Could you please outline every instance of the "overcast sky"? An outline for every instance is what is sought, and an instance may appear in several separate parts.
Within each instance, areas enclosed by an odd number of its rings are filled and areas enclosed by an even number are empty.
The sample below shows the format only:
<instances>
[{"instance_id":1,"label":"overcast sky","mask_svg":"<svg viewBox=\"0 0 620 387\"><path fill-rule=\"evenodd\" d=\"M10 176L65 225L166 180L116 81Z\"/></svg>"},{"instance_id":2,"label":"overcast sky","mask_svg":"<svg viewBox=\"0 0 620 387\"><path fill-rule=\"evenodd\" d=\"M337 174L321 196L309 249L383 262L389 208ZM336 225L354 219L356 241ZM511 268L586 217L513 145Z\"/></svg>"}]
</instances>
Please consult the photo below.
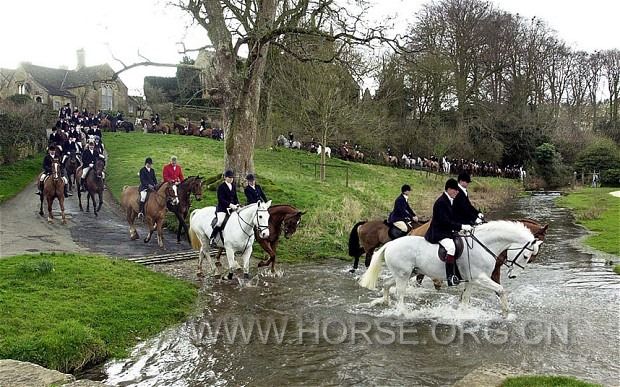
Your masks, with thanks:
<instances>
[{"instance_id":1,"label":"overcast sky","mask_svg":"<svg viewBox=\"0 0 620 387\"><path fill-rule=\"evenodd\" d=\"M117 71L121 67L112 57L109 51L128 64L138 61L137 51L154 62L178 63L182 57L177 52L177 42L184 41L188 48L204 46L207 42L206 32L199 27L189 26L191 20L179 10L167 5L168 0L25 0L19 1L3 0L0 9L2 20L0 24L0 68L16 68L21 61L43 66L76 68L76 50L83 47L86 52L86 66L108 63ZM551 28L555 29L560 37L576 49L591 51L603 49L620 48L617 29L620 12L620 0L491 0L498 8L527 17L536 16L546 21ZM403 33L406 26L415 19L415 14L426 1L418 0L370 0L374 3L373 18L380 19L386 16L395 16L395 28ZM120 75L132 94L142 94L143 77L147 75L175 76L174 68L143 67L130 70Z\"/></svg>"}]
</instances>

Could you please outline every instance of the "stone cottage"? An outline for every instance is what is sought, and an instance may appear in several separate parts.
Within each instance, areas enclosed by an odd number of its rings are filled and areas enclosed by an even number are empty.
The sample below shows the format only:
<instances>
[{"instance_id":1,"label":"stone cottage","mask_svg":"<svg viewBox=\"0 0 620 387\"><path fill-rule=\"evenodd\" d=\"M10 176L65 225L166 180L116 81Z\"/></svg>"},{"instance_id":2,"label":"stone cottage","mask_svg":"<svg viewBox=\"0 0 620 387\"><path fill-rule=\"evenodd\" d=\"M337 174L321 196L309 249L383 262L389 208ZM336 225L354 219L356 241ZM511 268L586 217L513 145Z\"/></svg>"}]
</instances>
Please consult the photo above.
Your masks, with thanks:
<instances>
[{"instance_id":1,"label":"stone cottage","mask_svg":"<svg viewBox=\"0 0 620 387\"><path fill-rule=\"evenodd\" d=\"M0 100L16 94L27 95L37 102L47 105L52 109L57 110L68 102L72 108L86 109L90 112L105 111L120 111L127 113L131 110L136 111L135 102L128 98L128 89L120 79L111 80L115 71L107 64L88 67L84 65L84 50L77 50L77 66L75 70L49 68L28 63L22 63L16 70L0 69Z\"/></svg>"}]
</instances>

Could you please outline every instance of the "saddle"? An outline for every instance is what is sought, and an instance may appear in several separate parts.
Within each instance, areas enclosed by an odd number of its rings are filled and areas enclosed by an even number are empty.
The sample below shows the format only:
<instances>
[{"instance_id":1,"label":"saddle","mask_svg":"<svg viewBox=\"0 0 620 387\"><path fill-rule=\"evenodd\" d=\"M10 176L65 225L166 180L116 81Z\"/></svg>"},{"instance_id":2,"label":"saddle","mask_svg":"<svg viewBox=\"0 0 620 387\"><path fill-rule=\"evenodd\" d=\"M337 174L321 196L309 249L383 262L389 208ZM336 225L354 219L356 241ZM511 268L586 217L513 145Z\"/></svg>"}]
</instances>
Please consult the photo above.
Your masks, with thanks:
<instances>
[{"instance_id":1,"label":"saddle","mask_svg":"<svg viewBox=\"0 0 620 387\"><path fill-rule=\"evenodd\" d=\"M456 238L453 238L455 245L456 249L455 250L455 259L461 258L460 257L464 249L463 238L459 237L454 237ZM446 249L441 245L439 244L438 252L438 256L441 261L444 262L446 261L446 257L447 253Z\"/></svg>"},{"instance_id":2,"label":"saddle","mask_svg":"<svg viewBox=\"0 0 620 387\"><path fill-rule=\"evenodd\" d=\"M227 211L225 217L219 230L219 236L222 242L223 244L224 242L223 235L223 231L230 217L231 213ZM216 227L217 223L217 210L214 212L215 216L211 222L211 226L212 230Z\"/></svg>"}]
</instances>

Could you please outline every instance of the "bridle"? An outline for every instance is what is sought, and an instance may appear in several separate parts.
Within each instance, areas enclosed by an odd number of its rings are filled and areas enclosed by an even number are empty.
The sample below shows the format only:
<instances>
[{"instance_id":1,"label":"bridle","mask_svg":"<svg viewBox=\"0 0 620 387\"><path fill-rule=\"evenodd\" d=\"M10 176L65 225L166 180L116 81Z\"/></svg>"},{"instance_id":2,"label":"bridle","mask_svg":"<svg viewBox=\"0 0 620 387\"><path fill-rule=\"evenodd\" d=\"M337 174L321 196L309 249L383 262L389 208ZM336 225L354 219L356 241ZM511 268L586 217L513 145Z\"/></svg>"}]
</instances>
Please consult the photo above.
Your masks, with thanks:
<instances>
[{"instance_id":1,"label":"bridle","mask_svg":"<svg viewBox=\"0 0 620 387\"><path fill-rule=\"evenodd\" d=\"M259 233L269 228L268 224L268 222L266 226L261 226L259 220L259 212L267 212L268 214L268 209L261 209L259 205L257 205L257 209L254 215L254 217L256 220L255 225L253 225L244 220L241 216L238 216L240 226L246 236L250 237L250 236L254 234L248 234L245 230L241 225L241 222L248 226L253 230L256 229Z\"/></svg>"},{"instance_id":2,"label":"bridle","mask_svg":"<svg viewBox=\"0 0 620 387\"><path fill-rule=\"evenodd\" d=\"M504 265L508 268L508 278L516 278L513 276L511 277L510 274L514 268L516 266L524 270L526 268L517 262L517 260L526 250L533 253L535 244L538 240L534 238L534 239L525 243L522 247L510 248L505 250L519 250L519 251L512 260L508 260L508 259L500 261L499 257L493 252L481 241L475 236L473 230L466 233L464 238L471 237L473 241L475 241L498 262ZM471 247L468 243L467 246L470 250L473 246L473 242ZM530 262L529 261L530 257L526 263Z\"/></svg>"}]
</instances>

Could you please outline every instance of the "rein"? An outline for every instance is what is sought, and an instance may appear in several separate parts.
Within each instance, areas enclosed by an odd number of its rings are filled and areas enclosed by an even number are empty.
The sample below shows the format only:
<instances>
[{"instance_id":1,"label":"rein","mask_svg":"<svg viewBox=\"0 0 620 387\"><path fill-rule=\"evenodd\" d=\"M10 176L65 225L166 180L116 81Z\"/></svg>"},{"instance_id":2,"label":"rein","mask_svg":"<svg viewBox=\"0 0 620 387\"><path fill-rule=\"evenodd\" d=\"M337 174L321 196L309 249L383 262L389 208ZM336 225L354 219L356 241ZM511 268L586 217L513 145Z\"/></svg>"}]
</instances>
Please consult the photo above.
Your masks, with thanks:
<instances>
[{"instance_id":1,"label":"rein","mask_svg":"<svg viewBox=\"0 0 620 387\"><path fill-rule=\"evenodd\" d=\"M525 270L525 267L515 261L523 254L525 250L532 251L534 250L531 246L535 245L536 239L526 243L520 248L509 248L505 250L520 250L518 254L511 260L506 259L506 261L500 262L499 257L493 252L481 241L475 236L473 230L465 235L465 238L470 237L475 241L487 252L495 259L496 263L499 262L509 268L509 274L513 270L513 265ZM469 253L469 249L473 248L473 242L471 246L466 241L468 249L468 255ZM506 263L509 262L510 264Z\"/></svg>"}]
</instances>

